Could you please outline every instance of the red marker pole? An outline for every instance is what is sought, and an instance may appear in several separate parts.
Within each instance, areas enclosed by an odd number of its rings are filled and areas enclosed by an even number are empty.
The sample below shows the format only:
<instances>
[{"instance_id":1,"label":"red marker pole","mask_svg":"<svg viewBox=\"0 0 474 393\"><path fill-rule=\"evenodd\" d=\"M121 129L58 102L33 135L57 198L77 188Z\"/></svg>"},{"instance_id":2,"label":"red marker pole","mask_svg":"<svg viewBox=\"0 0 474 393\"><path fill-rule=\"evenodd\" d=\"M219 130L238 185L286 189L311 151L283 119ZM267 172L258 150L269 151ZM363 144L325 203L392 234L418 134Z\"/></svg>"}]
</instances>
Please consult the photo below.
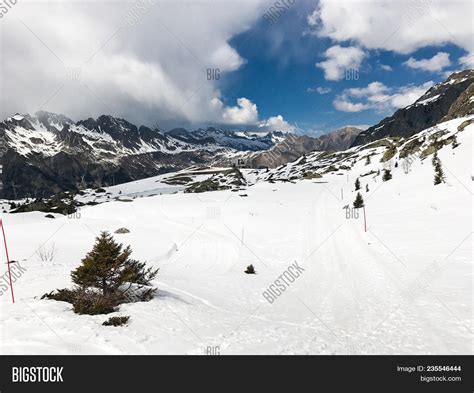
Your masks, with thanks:
<instances>
[{"instance_id":1,"label":"red marker pole","mask_svg":"<svg viewBox=\"0 0 474 393\"><path fill-rule=\"evenodd\" d=\"M11 274L10 263L9 258L7 245L5 233L3 223L3 222L0 218L0 224L2 231L3 238L4 240L4 244L7 262L9 278L11 291L12 299L13 304L15 301L13 289L12 279Z\"/></svg>"},{"instance_id":2,"label":"red marker pole","mask_svg":"<svg viewBox=\"0 0 474 393\"><path fill-rule=\"evenodd\" d=\"M364 229L366 233L367 231L366 218L366 214L365 205L363 206L364 220Z\"/></svg>"}]
</instances>

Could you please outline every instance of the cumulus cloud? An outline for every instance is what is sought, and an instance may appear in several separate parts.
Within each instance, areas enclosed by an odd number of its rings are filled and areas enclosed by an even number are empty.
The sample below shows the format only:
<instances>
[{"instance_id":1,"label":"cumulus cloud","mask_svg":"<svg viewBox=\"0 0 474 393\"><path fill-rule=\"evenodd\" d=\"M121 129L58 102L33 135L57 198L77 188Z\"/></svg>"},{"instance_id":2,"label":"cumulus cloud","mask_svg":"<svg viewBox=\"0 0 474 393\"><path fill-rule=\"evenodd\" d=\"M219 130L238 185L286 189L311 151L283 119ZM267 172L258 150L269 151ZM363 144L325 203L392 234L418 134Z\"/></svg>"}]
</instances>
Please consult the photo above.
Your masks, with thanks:
<instances>
[{"instance_id":1,"label":"cumulus cloud","mask_svg":"<svg viewBox=\"0 0 474 393\"><path fill-rule=\"evenodd\" d=\"M344 91L349 95L355 97L373 97L377 101L382 100L386 93L390 89L382 83L377 81L368 84L367 87L361 88L349 88Z\"/></svg>"},{"instance_id":2,"label":"cumulus cloud","mask_svg":"<svg viewBox=\"0 0 474 393\"><path fill-rule=\"evenodd\" d=\"M438 72L451 65L450 59L449 58L449 54L445 52L439 52L432 57L428 59L423 59L417 60L411 56L406 62L402 63L410 68L423 70L425 71Z\"/></svg>"},{"instance_id":3,"label":"cumulus cloud","mask_svg":"<svg viewBox=\"0 0 474 393\"><path fill-rule=\"evenodd\" d=\"M258 117L257 105L253 103L253 102L246 98L242 97L237 100L237 106L226 107L219 98L215 98L211 101L215 109L217 109L217 113L221 113L222 118L219 121L226 124L237 125L247 125L256 124Z\"/></svg>"},{"instance_id":4,"label":"cumulus cloud","mask_svg":"<svg viewBox=\"0 0 474 393\"><path fill-rule=\"evenodd\" d=\"M422 47L440 45L451 43L464 49L470 53L474 52L474 40L472 40L472 2L463 0L454 0L450 1L440 0L404 1L383 0L349 1L320 0L315 11L308 16L307 20L314 33L322 37L328 37L337 42L343 42L350 41L368 49L383 49L404 54L409 54Z\"/></svg>"},{"instance_id":5,"label":"cumulus cloud","mask_svg":"<svg viewBox=\"0 0 474 393\"><path fill-rule=\"evenodd\" d=\"M357 88L345 89L342 94L338 95L333 102L334 107L339 111L350 112L359 112L363 110L372 109L380 111L386 111L405 107L413 103L425 93L434 83L431 81L418 85L406 85L395 89L387 86L380 82L375 81L362 88Z\"/></svg>"},{"instance_id":6,"label":"cumulus cloud","mask_svg":"<svg viewBox=\"0 0 474 393\"><path fill-rule=\"evenodd\" d=\"M389 65L382 64L381 66L380 66L382 70L387 71L393 71L393 68Z\"/></svg>"},{"instance_id":7,"label":"cumulus cloud","mask_svg":"<svg viewBox=\"0 0 474 393\"><path fill-rule=\"evenodd\" d=\"M345 70L350 69L358 69L365 56L364 51L356 47L342 47L338 44L327 49L325 53L326 60L323 61L316 64L317 67L323 69L326 80L341 80L344 76Z\"/></svg>"},{"instance_id":8,"label":"cumulus cloud","mask_svg":"<svg viewBox=\"0 0 474 393\"><path fill-rule=\"evenodd\" d=\"M1 46L2 66L0 105L0 116L4 118L17 112L34 112L40 109L63 113L76 119L107 113L125 118L140 124L152 124L157 120L160 124L217 123L237 124L241 121L256 123L258 119L256 105L241 97L235 106L225 106L216 81L208 77L208 69L218 69L221 74L237 70L245 61L229 43L231 38L249 28L261 15L265 5L259 0L250 2L221 4L210 1L163 2L141 1L148 6L137 14L136 0L125 2L50 2L46 8L43 2L36 0L26 3L19 2L0 23ZM69 78L72 74L81 78Z\"/></svg>"},{"instance_id":9,"label":"cumulus cloud","mask_svg":"<svg viewBox=\"0 0 474 393\"><path fill-rule=\"evenodd\" d=\"M259 125L260 128L265 128L269 130L273 130L287 132L293 132L297 130L297 128L293 125L291 125L286 121L284 119L281 115L276 115L278 116L270 117L265 120L260 122Z\"/></svg>"}]
</instances>

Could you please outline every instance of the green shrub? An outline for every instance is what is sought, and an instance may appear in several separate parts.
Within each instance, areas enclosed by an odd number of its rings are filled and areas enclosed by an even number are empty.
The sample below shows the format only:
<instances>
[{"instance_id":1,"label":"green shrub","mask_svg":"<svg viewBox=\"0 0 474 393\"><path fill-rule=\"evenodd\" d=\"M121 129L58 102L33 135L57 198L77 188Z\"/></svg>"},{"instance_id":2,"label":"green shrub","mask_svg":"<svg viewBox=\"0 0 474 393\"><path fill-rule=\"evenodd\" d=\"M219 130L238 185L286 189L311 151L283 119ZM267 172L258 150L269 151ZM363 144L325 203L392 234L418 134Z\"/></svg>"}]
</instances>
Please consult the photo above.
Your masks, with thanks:
<instances>
[{"instance_id":1,"label":"green shrub","mask_svg":"<svg viewBox=\"0 0 474 393\"><path fill-rule=\"evenodd\" d=\"M117 307L120 303L120 299L117 295L109 294L105 296L97 292L77 290L75 298L73 304L73 309L75 313L80 314L96 315L101 314L106 314L111 313L117 310Z\"/></svg>"},{"instance_id":2,"label":"green shrub","mask_svg":"<svg viewBox=\"0 0 474 393\"><path fill-rule=\"evenodd\" d=\"M58 290L47 293L42 296L41 299L47 299L59 301L64 301L72 304L73 303L76 296L77 291L73 290L65 289L58 289Z\"/></svg>"},{"instance_id":3,"label":"green shrub","mask_svg":"<svg viewBox=\"0 0 474 393\"><path fill-rule=\"evenodd\" d=\"M118 316L114 317L110 317L107 321L103 322L102 326L113 326L115 327L124 325L129 321L130 317L131 316L124 316L116 317Z\"/></svg>"},{"instance_id":4,"label":"green shrub","mask_svg":"<svg viewBox=\"0 0 474 393\"><path fill-rule=\"evenodd\" d=\"M247 267L245 271L246 274L256 274L256 272L253 265L252 264L248 266Z\"/></svg>"},{"instance_id":5,"label":"green shrub","mask_svg":"<svg viewBox=\"0 0 474 393\"><path fill-rule=\"evenodd\" d=\"M387 169L384 169L384 173L382 179L383 181L387 181L392 179L392 177L391 170Z\"/></svg>"}]
</instances>

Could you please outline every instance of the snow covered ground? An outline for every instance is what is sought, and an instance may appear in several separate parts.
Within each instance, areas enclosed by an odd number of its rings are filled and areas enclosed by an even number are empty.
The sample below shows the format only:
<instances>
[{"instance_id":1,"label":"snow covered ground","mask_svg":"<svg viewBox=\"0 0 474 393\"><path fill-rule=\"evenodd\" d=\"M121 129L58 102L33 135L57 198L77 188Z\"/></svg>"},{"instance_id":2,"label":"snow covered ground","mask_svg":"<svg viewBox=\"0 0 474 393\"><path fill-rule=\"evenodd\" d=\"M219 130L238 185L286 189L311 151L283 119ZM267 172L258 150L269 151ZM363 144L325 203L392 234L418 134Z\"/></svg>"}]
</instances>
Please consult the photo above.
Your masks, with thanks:
<instances>
[{"instance_id":1,"label":"snow covered ground","mask_svg":"<svg viewBox=\"0 0 474 393\"><path fill-rule=\"evenodd\" d=\"M368 167L361 160L344 176L329 174L320 179L281 183L258 182L244 191L224 191L195 194L167 194L138 198L130 202L115 201L82 208L76 219L57 215L53 221L39 212L3 215L11 259L18 261L26 271L14 283L16 301L13 305L8 291L0 297L0 354L206 354L210 346L223 354L472 354L472 307L473 301L472 240L472 127L458 134L459 147L444 146L438 153L446 175L446 183L434 187L431 157L413 162L410 173L405 174L401 165L392 168L393 179L382 183L381 176L360 178L366 209L368 231L364 231L363 212L342 209L355 199L354 181L362 173L383 168L376 155ZM131 315L130 323L123 327L106 327L101 324L110 316L75 315L68 304L39 298L57 288L71 287L70 273L91 248L96 236L103 230L114 231L122 226L131 230L129 234L117 234L114 238L133 248L133 257L160 268L156 284L160 291L151 302L122 305L117 315ZM271 305L262 294L295 261L305 270ZM53 245L57 252L51 262L41 261L36 249L51 250ZM140 181L131 185L115 186L114 192L123 186L124 194L140 192ZM244 271L249 264L255 265L257 275L246 275ZM3 257L1 274L7 271ZM144 179L145 191L152 183Z\"/></svg>"}]
</instances>

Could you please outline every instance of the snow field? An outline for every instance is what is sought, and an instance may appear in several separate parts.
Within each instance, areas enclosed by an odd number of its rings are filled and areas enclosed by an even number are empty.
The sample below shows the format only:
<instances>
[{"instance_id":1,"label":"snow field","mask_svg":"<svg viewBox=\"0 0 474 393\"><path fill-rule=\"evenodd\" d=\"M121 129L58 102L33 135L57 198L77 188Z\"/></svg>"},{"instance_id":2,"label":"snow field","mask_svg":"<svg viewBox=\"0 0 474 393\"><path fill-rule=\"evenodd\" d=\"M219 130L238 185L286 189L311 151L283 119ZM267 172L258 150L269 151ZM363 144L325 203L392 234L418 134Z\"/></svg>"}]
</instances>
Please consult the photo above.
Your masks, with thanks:
<instances>
[{"instance_id":1,"label":"snow field","mask_svg":"<svg viewBox=\"0 0 474 393\"><path fill-rule=\"evenodd\" d=\"M55 220L45 218L42 212L3 215L12 259L19 261L28 270L14 284L16 303L12 305L8 292L0 297L0 352L7 354L205 354L208 346L218 346L223 354L472 354L472 169L467 164L472 158L472 125L458 135L459 148L445 146L438 154L445 171L446 183L434 187L431 159L415 160L408 175L404 173L401 165L392 168L393 179L387 182L371 176L360 178L362 194L366 204L368 231L364 232L362 211L357 218L346 218L345 206L355 199L354 181L362 173L384 167L375 155L367 167L362 159L344 176L329 174L320 179L283 183L258 182L244 191L162 195L136 199L131 202L111 202L83 208L78 220L57 215ZM133 249L133 257L161 268L155 284L160 290L151 302L122 305L118 313L105 316L75 315L69 304L39 299L45 292L71 286L69 274L91 248L95 237L103 230L114 231L122 226L131 230L129 234L115 235L116 239ZM305 270L273 304L268 303L261 294L296 260ZM112 315L131 315L128 326L117 328L101 326L102 322ZM41 261L35 253L41 244L48 250L54 242L57 252L53 261ZM255 266L257 275L247 275L243 272L249 263ZM123 185L124 190L138 192L141 184ZM453 121L448 127L457 127L459 121Z\"/></svg>"}]
</instances>

